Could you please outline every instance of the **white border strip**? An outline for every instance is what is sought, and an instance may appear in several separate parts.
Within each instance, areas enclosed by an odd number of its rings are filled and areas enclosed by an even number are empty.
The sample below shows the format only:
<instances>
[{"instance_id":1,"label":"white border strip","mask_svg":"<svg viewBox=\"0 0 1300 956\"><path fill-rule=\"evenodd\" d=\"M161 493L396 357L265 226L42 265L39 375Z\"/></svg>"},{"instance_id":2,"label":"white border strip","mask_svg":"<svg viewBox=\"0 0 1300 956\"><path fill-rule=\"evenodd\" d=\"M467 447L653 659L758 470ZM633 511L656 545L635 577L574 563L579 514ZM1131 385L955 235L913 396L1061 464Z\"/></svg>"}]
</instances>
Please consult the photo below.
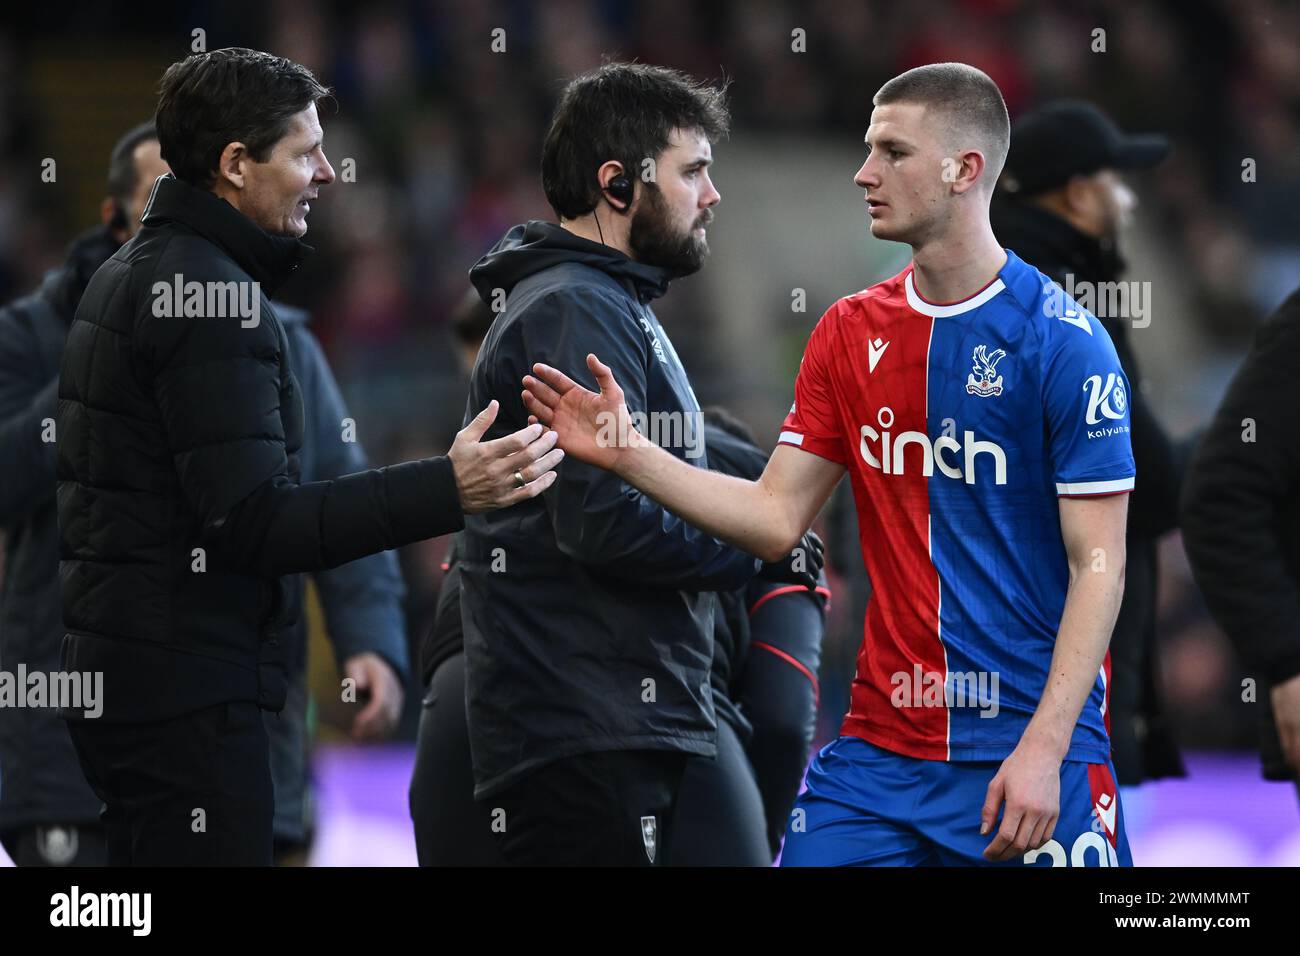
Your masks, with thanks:
<instances>
[{"instance_id":1,"label":"white border strip","mask_svg":"<svg viewBox=\"0 0 1300 956\"><path fill-rule=\"evenodd\" d=\"M981 306L1003 291L1005 284L1000 277L981 292L969 299L949 305L939 305L926 302L916 293L913 283L913 273L909 271L905 280L905 286L907 302L912 309L927 316L942 318L962 314Z\"/></svg>"},{"instance_id":2,"label":"white border strip","mask_svg":"<svg viewBox=\"0 0 1300 956\"><path fill-rule=\"evenodd\" d=\"M1072 483L1056 483L1057 495L1092 495L1113 493L1132 490L1135 485L1135 477L1115 480Z\"/></svg>"},{"instance_id":3,"label":"white border strip","mask_svg":"<svg viewBox=\"0 0 1300 956\"><path fill-rule=\"evenodd\" d=\"M802 446L804 439L804 435L788 431L784 431L779 434L778 443L788 443L797 446Z\"/></svg>"}]
</instances>

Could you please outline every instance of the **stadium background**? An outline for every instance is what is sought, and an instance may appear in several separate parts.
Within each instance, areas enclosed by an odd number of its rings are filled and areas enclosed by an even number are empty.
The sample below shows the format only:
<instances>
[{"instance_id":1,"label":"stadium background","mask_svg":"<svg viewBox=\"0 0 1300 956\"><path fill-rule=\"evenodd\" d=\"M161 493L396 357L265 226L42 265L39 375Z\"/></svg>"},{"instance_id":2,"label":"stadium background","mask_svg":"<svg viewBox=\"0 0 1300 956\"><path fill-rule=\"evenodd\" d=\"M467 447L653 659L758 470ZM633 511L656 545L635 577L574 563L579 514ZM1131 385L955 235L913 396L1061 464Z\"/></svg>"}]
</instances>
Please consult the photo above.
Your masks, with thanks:
<instances>
[{"instance_id":1,"label":"stadium background","mask_svg":"<svg viewBox=\"0 0 1300 956\"><path fill-rule=\"evenodd\" d=\"M1150 384L1146 397L1175 436L1187 434L1211 412L1258 323L1300 280L1300 240L1293 207L1300 194L1300 7L1276 1L1024 3L1010 0L640 2L456 0L357 5L298 0L115 5L75 2L9 8L0 27L0 301L30 290L78 231L96 220L108 153L119 133L152 114L158 79L166 65L189 54L199 29L207 49L240 44L304 62L337 92L338 110L323 110L326 152L336 169L353 159L356 179L325 189L306 238L318 251L281 297L308 309L375 465L443 452L462 419L465 382L455 363L446 318L467 287L466 270L512 223L549 216L536 174L541 138L559 84L610 54L730 79L735 132L715 149L714 180L722 194L705 271L674 286L658 309L704 404L725 404L771 445L786 406L804 341L815 320L834 299L892 275L907 261L906 248L872 239L852 176L860 163L872 92L890 76L922 63L957 59L985 69L1003 89L1012 117L1054 96L1085 97L1106 108L1127 131L1162 131L1175 143L1172 157L1154 173L1129 178L1142 203L1124 245L1129 279L1149 283L1152 321L1131 336ZM1242 666L1198 599L1177 534L1162 544L1160 630L1163 696L1189 760L1190 780L1156 783L1127 798L1134 854L1140 863L1300 863L1295 788L1258 780L1252 704L1241 701ZM311 655L319 719L320 830L313 863L413 863L405 800L419 691L408 689L406 718L394 743L361 749L347 746L337 705L337 675L317 617ZM841 561L824 653L819 741L832 736L845 706L866 596L859 570ZM412 648L430 622L444 540L403 549ZM1242 182L1244 158L1257 161L1258 181ZM56 182L40 179L46 158L56 159ZM830 523L827 537L852 536L854 529ZM504 30L505 51L491 49L496 28ZM805 52L791 49L795 30L803 30Z\"/></svg>"}]
</instances>

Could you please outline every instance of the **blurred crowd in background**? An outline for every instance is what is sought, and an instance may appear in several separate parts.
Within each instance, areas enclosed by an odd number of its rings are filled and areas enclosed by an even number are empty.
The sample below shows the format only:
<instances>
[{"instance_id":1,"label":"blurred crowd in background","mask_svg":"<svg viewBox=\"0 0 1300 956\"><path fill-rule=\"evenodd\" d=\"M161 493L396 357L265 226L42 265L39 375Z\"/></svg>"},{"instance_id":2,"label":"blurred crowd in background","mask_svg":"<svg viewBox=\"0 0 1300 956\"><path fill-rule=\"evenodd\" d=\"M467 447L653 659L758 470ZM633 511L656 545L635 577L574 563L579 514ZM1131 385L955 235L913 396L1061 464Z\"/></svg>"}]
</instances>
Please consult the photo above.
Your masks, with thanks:
<instances>
[{"instance_id":1,"label":"blurred crowd in background","mask_svg":"<svg viewBox=\"0 0 1300 956\"><path fill-rule=\"evenodd\" d=\"M1001 87L1012 116L1061 95L1086 98L1106 109L1126 131L1166 133L1175 148L1160 170L1133 182L1142 203L1130 259L1169 263L1157 288L1150 342L1135 334L1136 351L1171 349L1196 361L1163 376L1150 401L1177 433L1191 431L1214 404L1259 321L1300 282L1300 239L1293 206L1300 193L1300 5L1273 1L1040 3L1015 0L911 0L907 2L614 0L431 0L357 5L308 0L127 6L73 2L9 12L0 32L0 301L29 291L81 229L95 222L109 149L124 129L151 115L162 69L191 52L198 29L205 48L252 46L302 62L335 90L338 109L324 109L325 151L341 177L313 210L307 240L317 252L281 296L310 310L372 462L382 464L445 451L465 412L465 377L456 362L447 319L468 288L466 271L513 223L549 217L537 174L542 133L561 82L610 56L676 67L704 78L729 80L736 138L760 133L796 144L832 144L844 154L843 187L857 167L874 91L893 75L922 63L956 59L983 68ZM1199 602L1176 536L1165 542L1160 619L1164 693L1181 746L1200 749L1252 747L1254 716L1240 700L1241 667ZM704 404L734 404L752 359L734 336L718 349L716 302L696 278L674 287L660 312ZM832 736L843 712L862 625L857 598L834 604L824 654L822 739ZM403 553L412 646L429 624L445 542L430 542ZM764 382L768 405L731 408L770 443L791 390L799 351ZM897 271L898 255L877 254L878 271L845 276L817 307L797 316L799 347L826 304ZM717 216L757 199L728 170L728 146L719 144L715 177L725 197ZM759 276L771 267L762 236L747 236L744 268ZM820 255L818 222L790 222L811 262ZM827 537L856 539L855 528L828 526ZM41 180L47 158L58 164L54 183ZM714 240L714 260L740 255ZM864 209L858 242L884 246L868 237Z\"/></svg>"}]
</instances>

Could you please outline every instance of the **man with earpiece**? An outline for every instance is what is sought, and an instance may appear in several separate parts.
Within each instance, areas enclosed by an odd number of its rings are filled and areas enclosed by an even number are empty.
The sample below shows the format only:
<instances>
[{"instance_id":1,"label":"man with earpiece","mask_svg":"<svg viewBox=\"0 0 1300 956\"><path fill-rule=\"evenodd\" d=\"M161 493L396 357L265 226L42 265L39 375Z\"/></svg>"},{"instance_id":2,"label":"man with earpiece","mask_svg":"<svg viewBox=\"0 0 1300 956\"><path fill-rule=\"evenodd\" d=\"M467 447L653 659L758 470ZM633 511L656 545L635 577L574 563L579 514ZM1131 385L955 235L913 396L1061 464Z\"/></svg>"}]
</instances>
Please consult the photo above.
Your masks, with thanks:
<instances>
[{"instance_id":1,"label":"man with earpiece","mask_svg":"<svg viewBox=\"0 0 1300 956\"><path fill-rule=\"evenodd\" d=\"M715 591L739 589L757 574L815 587L821 564L820 542L806 538L788 559L767 565L691 526L610 473L566 459L547 493L491 515L468 516L459 551L468 721L477 799L486 802L492 832L508 864L661 865L669 855L673 811L688 756L716 754L716 718L710 688ZM693 466L708 468L700 409L683 366L649 305L674 279L700 270L707 254L706 228L721 197L708 177L713 143L728 131L724 92L669 69L613 62L571 81L562 93L543 146L541 182L559 223L533 221L514 227L469 273L483 301L499 310L472 372L468 411L496 399L501 406L491 436L528 425L519 383L535 362L545 362L587 381L586 354L607 354L627 381L628 408L647 422L663 448ZM613 422L607 440L621 440Z\"/></svg>"}]
</instances>

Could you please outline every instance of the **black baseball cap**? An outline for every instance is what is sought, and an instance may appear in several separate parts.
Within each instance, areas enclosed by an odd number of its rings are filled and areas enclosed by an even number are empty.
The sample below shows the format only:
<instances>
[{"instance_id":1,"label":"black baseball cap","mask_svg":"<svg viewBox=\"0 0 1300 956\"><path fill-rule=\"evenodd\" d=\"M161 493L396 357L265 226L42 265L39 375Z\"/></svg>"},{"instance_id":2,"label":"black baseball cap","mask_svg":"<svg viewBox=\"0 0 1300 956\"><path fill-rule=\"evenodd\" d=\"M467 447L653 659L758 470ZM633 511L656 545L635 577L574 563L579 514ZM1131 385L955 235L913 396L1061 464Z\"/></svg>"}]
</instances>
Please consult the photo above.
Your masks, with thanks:
<instances>
[{"instance_id":1,"label":"black baseball cap","mask_svg":"<svg viewBox=\"0 0 1300 956\"><path fill-rule=\"evenodd\" d=\"M1171 149L1168 139L1159 134L1129 135L1121 132L1105 113L1090 103L1070 100L1052 102L1025 114L1012 124L1009 153L1001 181L1003 190L1016 195L1031 195L1063 185L1076 175L1088 175L1104 168L1127 170L1152 168L1164 160Z\"/></svg>"}]
</instances>

